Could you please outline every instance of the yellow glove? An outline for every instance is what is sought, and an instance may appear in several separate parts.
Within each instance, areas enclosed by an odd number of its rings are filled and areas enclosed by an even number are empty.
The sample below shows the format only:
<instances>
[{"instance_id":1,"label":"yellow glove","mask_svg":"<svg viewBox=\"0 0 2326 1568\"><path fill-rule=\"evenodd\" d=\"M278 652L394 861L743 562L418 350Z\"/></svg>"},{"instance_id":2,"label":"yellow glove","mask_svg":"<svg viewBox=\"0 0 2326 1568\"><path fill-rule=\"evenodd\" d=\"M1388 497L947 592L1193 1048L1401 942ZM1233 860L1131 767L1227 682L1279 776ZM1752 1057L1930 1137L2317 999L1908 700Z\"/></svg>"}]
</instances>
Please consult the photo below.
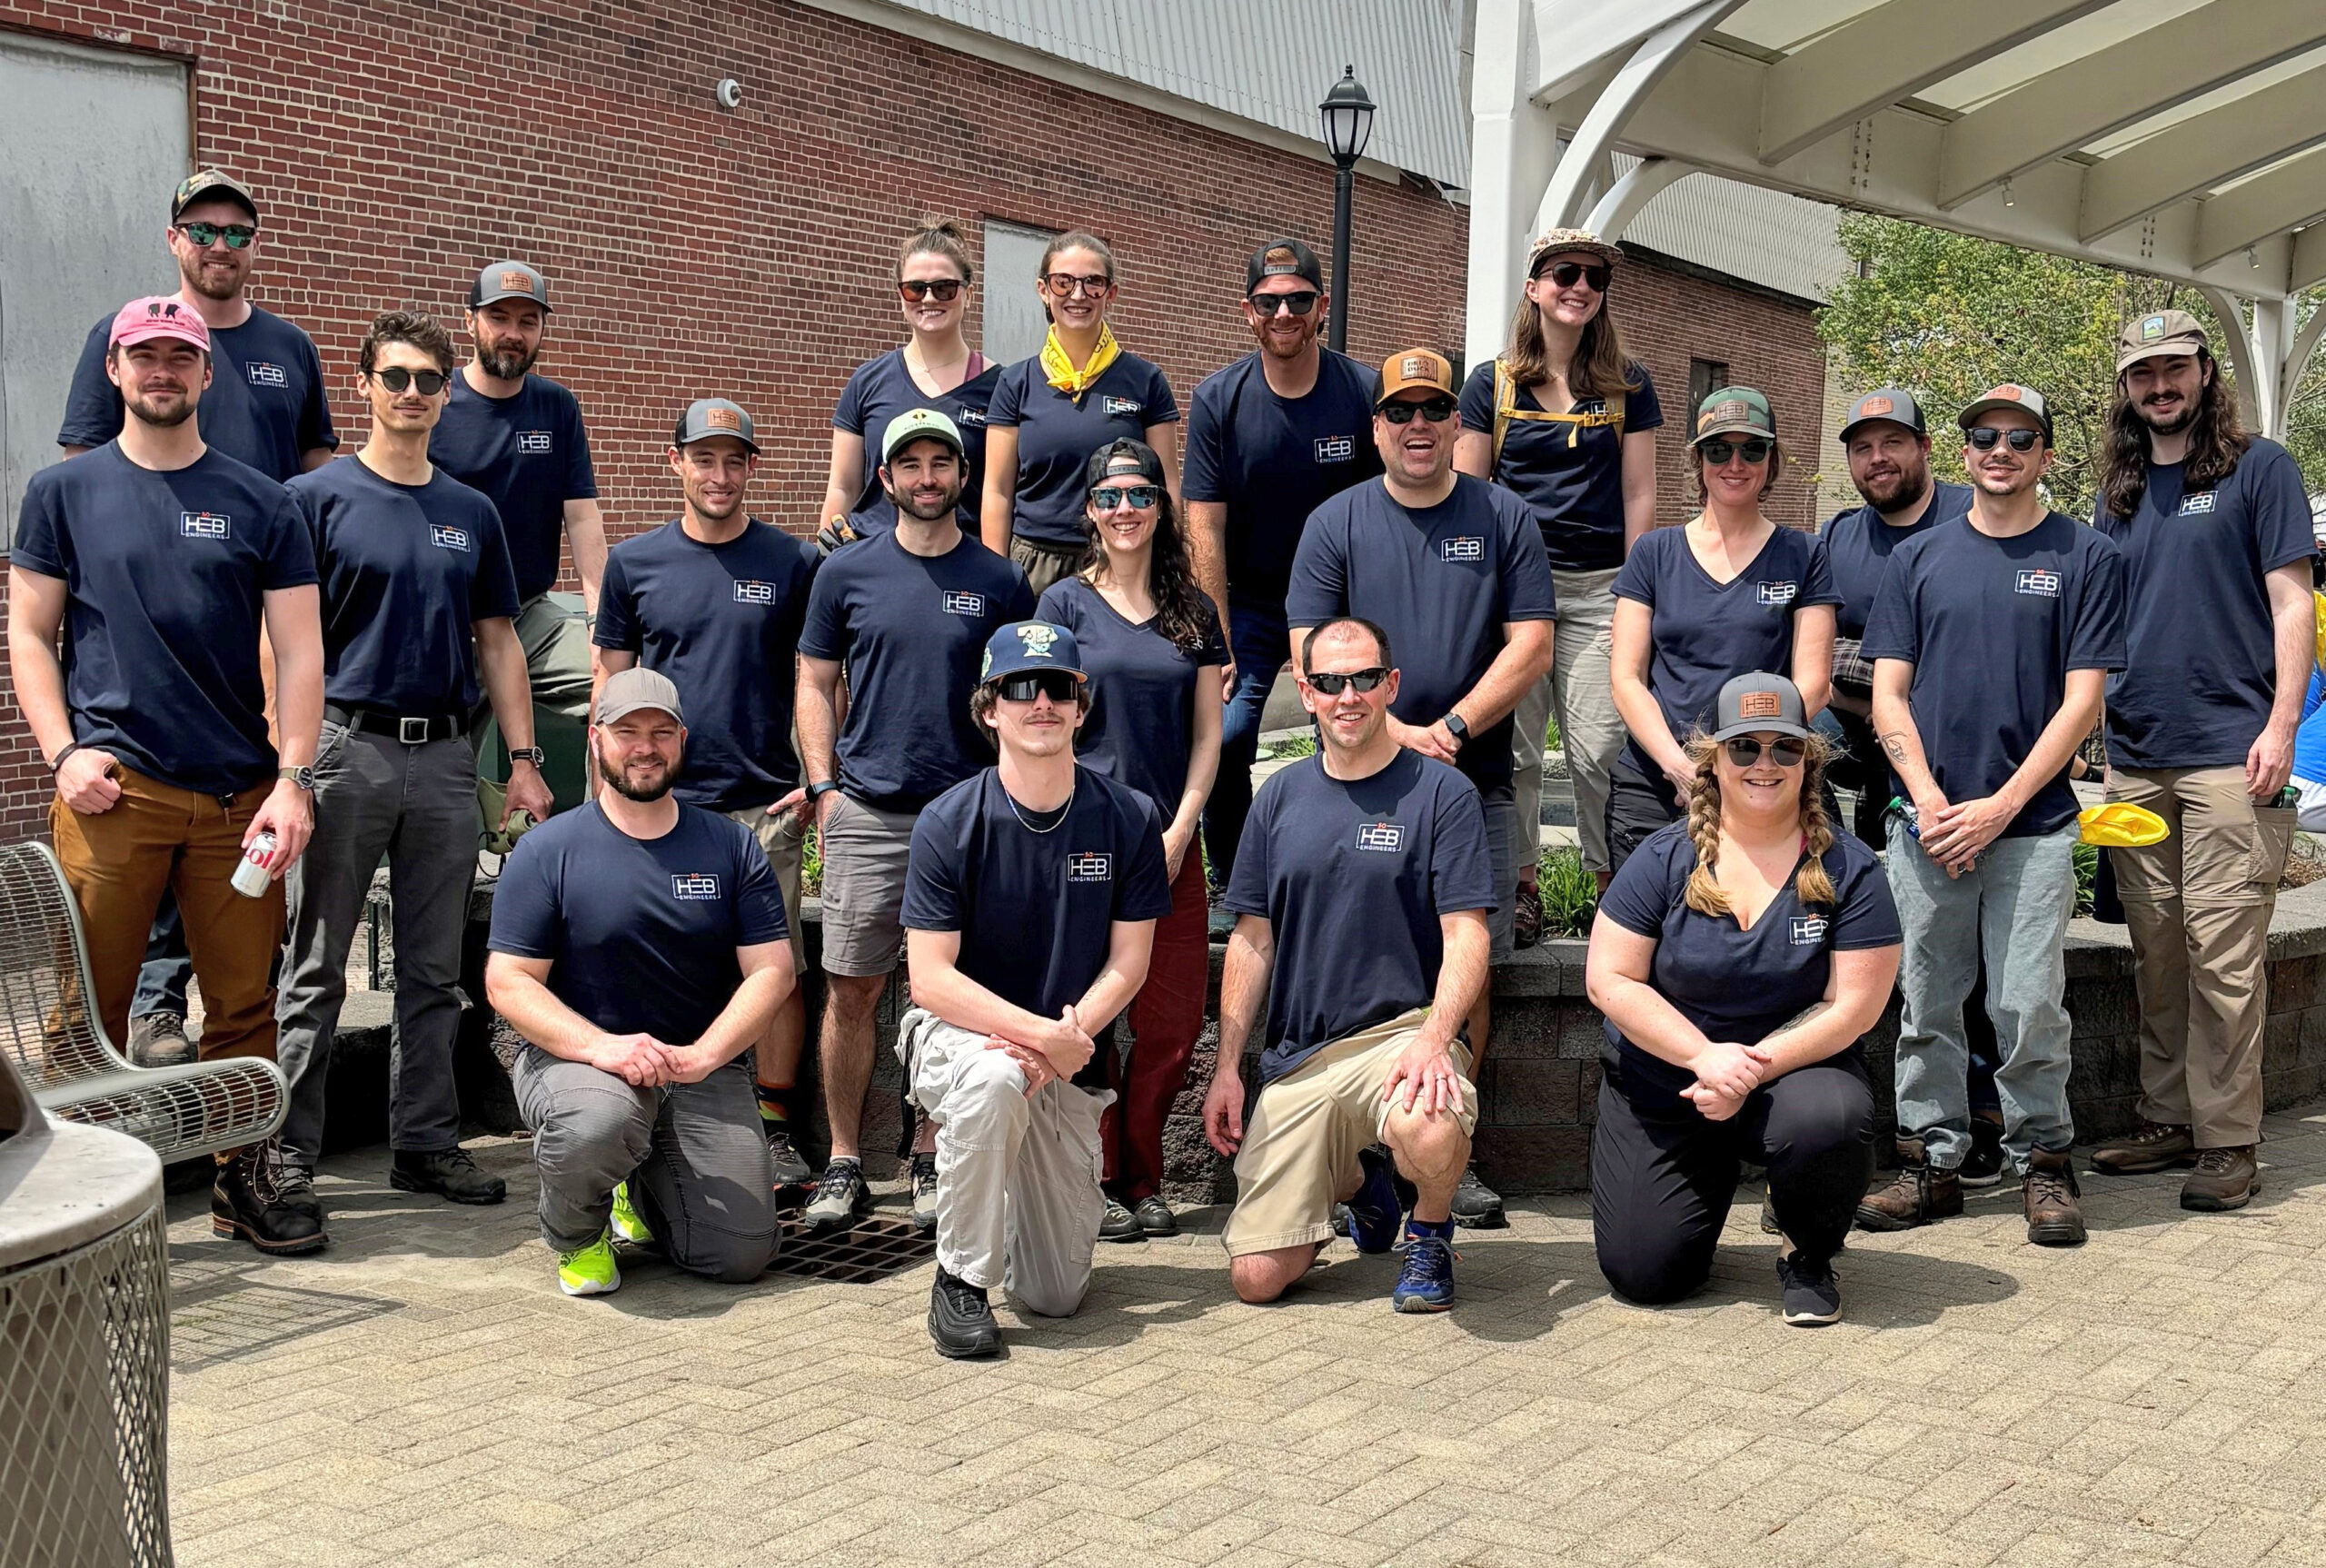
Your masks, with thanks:
<instances>
[{"instance_id":1,"label":"yellow glove","mask_svg":"<svg viewBox=\"0 0 2326 1568\"><path fill-rule=\"evenodd\" d=\"M2160 842L2169 835L2169 828L2161 817L2144 808L2127 802L2113 802L2086 809L2079 814L2082 843L2112 848L2142 848Z\"/></svg>"}]
</instances>

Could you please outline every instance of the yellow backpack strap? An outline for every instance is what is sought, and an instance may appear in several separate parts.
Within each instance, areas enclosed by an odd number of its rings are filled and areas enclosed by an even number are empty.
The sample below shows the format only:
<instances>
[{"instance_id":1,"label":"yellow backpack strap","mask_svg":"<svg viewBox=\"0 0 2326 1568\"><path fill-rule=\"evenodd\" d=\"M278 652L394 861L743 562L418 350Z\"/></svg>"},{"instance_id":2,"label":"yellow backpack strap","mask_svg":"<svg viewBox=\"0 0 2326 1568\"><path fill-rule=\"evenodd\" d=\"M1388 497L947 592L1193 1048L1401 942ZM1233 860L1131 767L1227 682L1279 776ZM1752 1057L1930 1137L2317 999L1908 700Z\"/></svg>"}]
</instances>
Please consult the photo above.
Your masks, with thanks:
<instances>
[{"instance_id":1,"label":"yellow backpack strap","mask_svg":"<svg viewBox=\"0 0 2326 1568\"><path fill-rule=\"evenodd\" d=\"M1498 355L1494 362L1494 417L1488 479L1496 475L1511 415L1515 412L1516 387L1504 359Z\"/></svg>"},{"instance_id":2,"label":"yellow backpack strap","mask_svg":"<svg viewBox=\"0 0 2326 1568\"><path fill-rule=\"evenodd\" d=\"M1627 390L1620 385L1605 396L1604 401L1605 412L1619 443L1625 432L1625 421Z\"/></svg>"}]
</instances>

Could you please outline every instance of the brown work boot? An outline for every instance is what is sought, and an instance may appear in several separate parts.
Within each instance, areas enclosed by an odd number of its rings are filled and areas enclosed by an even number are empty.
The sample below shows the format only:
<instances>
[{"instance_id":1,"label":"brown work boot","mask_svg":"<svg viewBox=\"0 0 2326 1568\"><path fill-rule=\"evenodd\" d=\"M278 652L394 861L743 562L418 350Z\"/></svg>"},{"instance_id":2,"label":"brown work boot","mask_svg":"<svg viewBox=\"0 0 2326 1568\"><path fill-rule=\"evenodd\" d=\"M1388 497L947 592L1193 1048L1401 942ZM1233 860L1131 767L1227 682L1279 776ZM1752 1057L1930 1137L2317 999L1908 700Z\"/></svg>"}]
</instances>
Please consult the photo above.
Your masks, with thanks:
<instances>
[{"instance_id":1,"label":"brown work boot","mask_svg":"<svg viewBox=\"0 0 2326 1568\"><path fill-rule=\"evenodd\" d=\"M1856 1210L1855 1224L1870 1231L1885 1232L1912 1228L1963 1214L1962 1190L1957 1171L1937 1169L1929 1165L1922 1139L1901 1139L1896 1143L1902 1166L1887 1184L1870 1190Z\"/></svg>"},{"instance_id":2,"label":"brown work boot","mask_svg":"<svg viewBox=\"0 0 2326 1568\"><path fill-rule=\"evenodd\" d=\"M2259 1186L2257 1156L2253 1146L2206 1148L2197 1156L2196 1167L2183 1185L2180 1201L2184 1209L2207 1212L2225 1212L2244 1206Z\"/></svg>"},{"instance_id":3,"label":"brown work boot","mask_svg":"<svg viewBox=\"0 0 2326 1568\"><path fill-rule=\"evenodd\" d=\"M2028 1240L2045 1245L2076 1245L2086 1241L2086 1228L2078 1204L2079 1191L2068 1150L2049 1151L2038 1149L2032 1153L2027 1171L2023 1178L2023 1198L2026 1215Z\"/></svg>"},{"instance_id":4,"label":"brown work boot","mask_svg":"<svg viewBox=\"0 0 2326 1568\"><path fill-rule=\"evenodd\" d=\"M2117 1175L2148 1174L2195 1164L2198 1158L2190 1125L2159 1124L2142 1119L2136 1131L2103 1141L2092 1152L2090 1162L2094 1171Z\"/></svg>"}]
</instances>

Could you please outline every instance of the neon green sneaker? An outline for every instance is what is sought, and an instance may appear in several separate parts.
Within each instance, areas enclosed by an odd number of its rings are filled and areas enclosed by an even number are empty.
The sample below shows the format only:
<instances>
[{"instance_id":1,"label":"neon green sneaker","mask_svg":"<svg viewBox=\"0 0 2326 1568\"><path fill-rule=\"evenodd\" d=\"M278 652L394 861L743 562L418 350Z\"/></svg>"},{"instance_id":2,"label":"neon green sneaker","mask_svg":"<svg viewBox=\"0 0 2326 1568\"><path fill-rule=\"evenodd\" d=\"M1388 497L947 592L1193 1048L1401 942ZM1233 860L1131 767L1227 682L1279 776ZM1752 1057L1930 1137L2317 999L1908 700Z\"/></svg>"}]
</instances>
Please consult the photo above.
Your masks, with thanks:
<instances>
[{"instance_id":1,"label":"neon green sneaker","mask_svg":"<svg viewBox=\"0 0 2326 1568\"><path fill-rule=\"evenodd\" d=\"M627 1182L618 1184L613 1191L610 1229L614 1238L631 1245L646 1245L654 1239L651 1229L631 1204L627 1189Z\"/></svg>"},{"instance_id":2,"label":"neon green sneaker","mask_svg":"<svg viewBox=\"0 0 2326 1568\"><path fill-rule=\"evenodd\" d=\"M608 1295L620 1288L621 1279L609 1233L602 1235L586 1246L559 1255L558 1280L562 1292L572 1297Z\"/></svg>"}]
</instances>

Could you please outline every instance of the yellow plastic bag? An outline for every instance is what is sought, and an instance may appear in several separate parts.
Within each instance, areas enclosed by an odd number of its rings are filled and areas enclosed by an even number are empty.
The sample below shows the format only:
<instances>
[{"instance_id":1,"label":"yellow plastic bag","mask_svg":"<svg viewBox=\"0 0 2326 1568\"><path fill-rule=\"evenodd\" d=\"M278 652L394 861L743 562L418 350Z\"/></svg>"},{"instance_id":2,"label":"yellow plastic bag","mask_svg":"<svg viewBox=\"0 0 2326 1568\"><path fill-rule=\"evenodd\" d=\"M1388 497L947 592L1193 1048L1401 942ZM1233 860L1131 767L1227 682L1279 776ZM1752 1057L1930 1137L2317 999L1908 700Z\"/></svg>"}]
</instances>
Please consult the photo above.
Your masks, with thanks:
<instances>
[{"instance_id":1,"label":"yellow plastic bag","mask_svg":"<svg viewBox=\"0 0 2326 1568\"><path fill-rule=\"evenodd\" d=\"M2082 843L2111 848L2140 848L2155 844L2169 836L2169 829L2162 818L2147 809L2127 802L2112 802L2086 809L2079 814Z\"/></svg>"}]
</instances>

